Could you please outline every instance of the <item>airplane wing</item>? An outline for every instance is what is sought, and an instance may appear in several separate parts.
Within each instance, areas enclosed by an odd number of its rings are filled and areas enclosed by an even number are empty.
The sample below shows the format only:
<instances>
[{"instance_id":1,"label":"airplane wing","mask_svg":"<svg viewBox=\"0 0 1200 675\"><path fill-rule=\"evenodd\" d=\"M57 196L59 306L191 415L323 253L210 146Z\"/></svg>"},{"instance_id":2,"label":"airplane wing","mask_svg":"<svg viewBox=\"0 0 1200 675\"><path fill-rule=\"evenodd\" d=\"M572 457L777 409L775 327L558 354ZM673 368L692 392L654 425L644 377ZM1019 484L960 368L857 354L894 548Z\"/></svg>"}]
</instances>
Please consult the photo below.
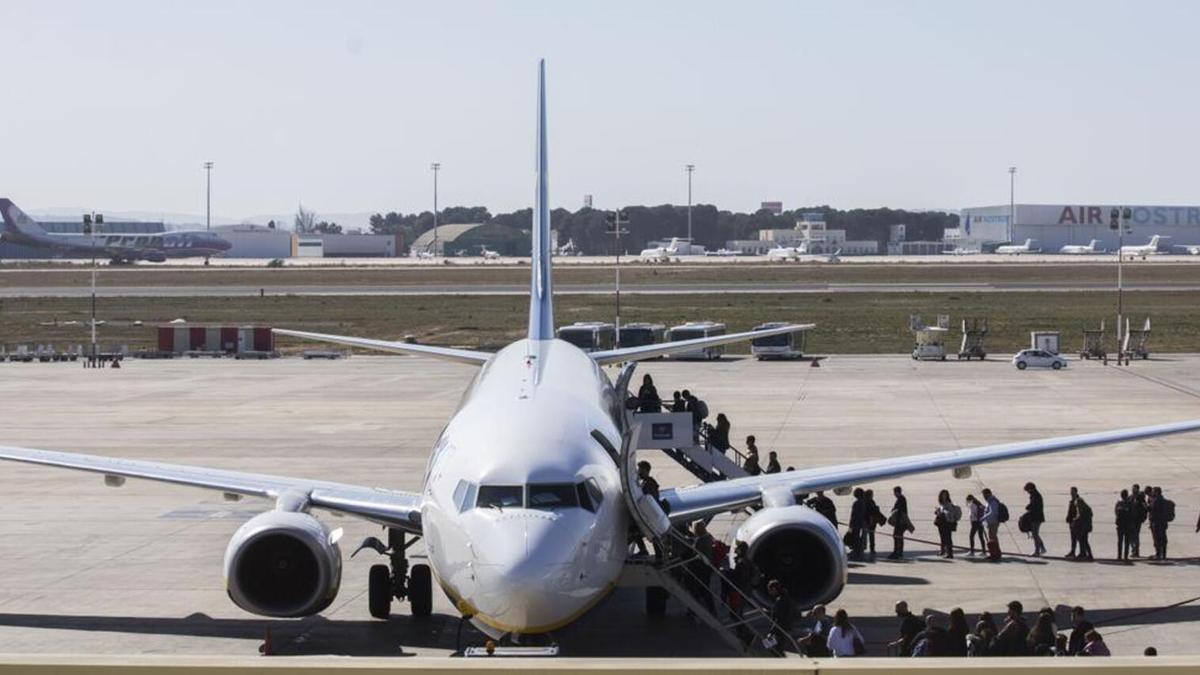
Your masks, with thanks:
<instances>
[{"instance_id":1,"label":"airplane wing","mask_svg":"<svg viewBox=\"0 0 1200 675\"><path fill-rule=\"evenodd\" d=\"M298 493L307 497L311 506L363 518L384 525L420 534L420 495L411 493L337 483L174 464L82 454L0 446L0 459L103 474L113 476L152 480L249 496L273 499L283 494Z\"/></svg>"},{"instance_id":2,"label":"airplane wing","mask_svg":"<svg viewBox=\"0 0 1200 675\"><path fill-rule=\"evenodd\" d=\"M316 341L333 343L386 352L429 356L434 358L476 365L483 365L494 355L490 353L461 349L352 337L283 329L271 329L277 334Z\"/></svg>"},{"instance_id":3,"label":"airplane wing","mask_svg":"<svg viewBox=\"0 0 1200 675\"><path fill-rule=\"evenodd\" d=\"M761 337L804 331L814 329L816 324L793 324L774 328L670 342L634 347L623 348L594 352L589 355L601 365L644 360L674 353L686 352L709 347L750 340Z\"/></svg>"},{"instance_id":4,"label":"airplane wing","mask_svg":"<svg viewBox=\"0 0 1200 675\"><path fill-rule=\"evenodd\" d=\"M764 491L774 488L785 488L796 494L856 485L913 474L955 468L1095 446L1119 443L1200 430L1200 419L1180 422L1070 436L931 453L756 476L679 488L662 490L661 495L669 504L671 521L690 521L749 506L759 502Z\"/></svg>"}]
</instances>

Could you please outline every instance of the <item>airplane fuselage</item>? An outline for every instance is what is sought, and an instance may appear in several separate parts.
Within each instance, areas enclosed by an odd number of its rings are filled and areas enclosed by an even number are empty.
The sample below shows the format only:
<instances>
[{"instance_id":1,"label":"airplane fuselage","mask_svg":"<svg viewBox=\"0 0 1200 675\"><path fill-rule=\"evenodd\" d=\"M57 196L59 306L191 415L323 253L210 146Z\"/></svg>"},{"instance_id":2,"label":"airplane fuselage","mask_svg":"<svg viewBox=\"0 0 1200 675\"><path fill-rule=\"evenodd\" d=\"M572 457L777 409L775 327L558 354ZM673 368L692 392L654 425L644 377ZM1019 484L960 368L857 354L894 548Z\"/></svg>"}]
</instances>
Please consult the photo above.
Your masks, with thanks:
<instances>
[{"instance_id":1,"label":"airplane fuselage","mask_svg":"<svg viewBox=\"0 0 1200 675\"><path fill-rule=\"evenodd\" d=\"M627 554L627 517L617 465L591 434L596 430L618 449L621 437L614 415L621 402L602 369L580 349L560 340L522 340L506 347L480 369L433 449L424 482L422 514L423 534L434 576L453 603L481 629L492 634L549 632L575 620L614 588Z\"/></svg>"},{"instance_id":2,"label":"airplane fuselage","mask_svg":"<svg viewBox=\"0 0 1200 675\"><path fill-rule=\"evenodd\" d=\"M213 233L180 231L150 234L140 233L136 234L128 233L69 234L49 233L43 234L5 233L5 239L32 247L81 254L93 253L99 257L129 260L148 260L156 263L169 258L206 257L220 255L232 247L228 241Z\"/></svg>"}]
</instances>

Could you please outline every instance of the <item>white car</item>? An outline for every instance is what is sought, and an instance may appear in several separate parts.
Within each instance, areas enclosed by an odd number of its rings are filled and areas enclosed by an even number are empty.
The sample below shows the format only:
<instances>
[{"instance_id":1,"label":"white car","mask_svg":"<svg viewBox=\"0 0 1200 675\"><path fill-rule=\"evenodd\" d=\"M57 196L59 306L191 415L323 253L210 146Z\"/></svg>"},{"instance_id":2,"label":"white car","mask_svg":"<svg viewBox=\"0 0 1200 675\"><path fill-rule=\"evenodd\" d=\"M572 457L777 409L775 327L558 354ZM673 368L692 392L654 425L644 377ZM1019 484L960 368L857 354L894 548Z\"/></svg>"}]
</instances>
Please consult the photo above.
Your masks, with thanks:
<instances>
[{"instance_id":1,"label":"white car","mask_svg":"<svg viewBox=\"0 0 1200 675\"><path fill-rule=\"evenodd\" d=\"M1023 370L1029 367L1035 367L1050 368L1057 370L1064 368L1068 365L1067 360L1061 356L1047 351L1036 349L1026 349L1015 354L1012 360L1017 369Z\"/></svg>"}]
</instances>

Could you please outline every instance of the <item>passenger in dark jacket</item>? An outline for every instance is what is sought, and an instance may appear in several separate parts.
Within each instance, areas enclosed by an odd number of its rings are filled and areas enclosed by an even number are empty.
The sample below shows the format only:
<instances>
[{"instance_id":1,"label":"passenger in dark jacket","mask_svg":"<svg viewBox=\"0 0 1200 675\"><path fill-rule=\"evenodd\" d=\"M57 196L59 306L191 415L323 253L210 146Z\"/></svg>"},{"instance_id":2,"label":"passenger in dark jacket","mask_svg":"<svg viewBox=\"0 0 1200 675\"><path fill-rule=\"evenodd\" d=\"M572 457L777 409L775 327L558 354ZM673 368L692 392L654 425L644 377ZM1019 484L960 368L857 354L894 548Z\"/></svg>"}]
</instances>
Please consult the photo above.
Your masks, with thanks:
<instances>
[{"instance_id":1,"label":"passenger in dark jacket","mask_svg":"<svg viewBox=\"0 0 1200 675\"><path fill-rule=\"evenodd\" d=\"M1133 484L1131 490L1130 499L1133 515L1133 523L1131 531L1130 544L1133 557L1140 557L1140 534L1142 527L1146 521L1148 516L1145 493L1140 489L1138 484Z\"/></svg>"},{"instance_id":2,"label":"passenger in dark jacket","mask_svg":"<svg viewBox=\"0 0 1200 675\"><path fill-rule=\"evenodd\" d=\"M1089 538L1093 523L1093 513L1091 508L1073 486L1072 489L1075 518L1071 523L1071 529L1078 542L1079 548L1077 560L1086 561L1093 561L1093 553L1090 547Z\"/></svg>"},{"instance_id":3,"label":"passenger in dark jacket","mask_svg":"<svg viewBox=\"0 0 1200 675\"><path fill-rule=\"evenodd\" d=\"M1026 641L1029 630L1025 621L1022 616L1023 607L1019 601L1011 601L1008 606L1008 612L1003 626L997 636L994 651L998 656L1023 656L1028 654Z\"/></svg>"},{"instance_id":4,"label":"passenger in dark jacket","mask_svg":"<svg viewBox=\"0 0 1200 675\"><path fill-rule=\"evenodd\" d=\"M836 506L832 500L825 495L824 491L819 490L814 497L807 502L807 506L811 508L827 518L833 525L836 530L838 525L837 519Z\"/></svg>"},{"instance_id":5,"label":"passenger in dark jacket","mask_svg":"<svg viewBox=\"0 0 1200 675\"><path fill-rule=\"evenodd\" d=\"M873 489L867 489L864 493L865 507L867 518L865 532L865 547L873 558L876 553L876 542L875 537L876 529L882 522L887 522L873 497Z\"/></svg>"},{"instance_id":6,"label":"passenger in dark jacket","mask_svg":"<svg viewBox=\"0 0 1200 675\"><path fill-rule=\"evenodd\" d=\"M645 374L643 380L643 382L638 392L638 396L639 412L648 413L659 413L662 407L662 402L650 374Z\"/></svg>"},{"instance_id":7,"label":"passenger in dark jacket","mask_svg":"<svg viewBox=\"0 0 1200 675\"><path fill-rule=\"evenodd\" d=\"M1162 495L1162 488L1155 486L1153 491L1148 511L1151 531L1154 540L1155 554L1153 560L1167 560L1167 530L1169 521L1167 516L1168 510L1166 498Z\"/></svg>"},{"instance_id":8,"label":"passenger in dark jacket","mask_svg":"<svg viewBox=\"0 0 1200 675\"><path fill-rule=\"evenodd\" d=\"M768 463L764 473L769 474L774 474L781 473L782 469L776 453L775 451L769 451L768 458Z\"/></svg>"},{"instance_id":9,"label":"passenger in dark jacket","mask_svg":"<svg viewBox=\"0 0 1200 675\"><path fill-rule=\"evenodd\" d=\"M682 396L681 391L673 391L673 398L671 406L671 412L687 412L687 401Z\"/></svg>"},{"instance_id":10,"label":"passenger in dark jacket","mask_svg":"<svg viewBox=\"0 0 1200 675\"><path fill-rule=\"evenodd\" d=\"M1040 534L1040 528L1045 521L1044 504L1043 498L1033 482L1027 482L1023 488L1029 496L1029 501L1026 507L1027 520L1030 528L1030 533L1035 545L1033 557L1039 557L1045 553L1046 549Z\"/></svg>"},{"instance_id":11,"label":"passenger in dark jacket","mask_svg":"<svg viewBox=\"0 0 1200 675\"><path fill-rule=\"evenodd\" d=\"M1068 653L1073 656L1080 654L1086 642L1086 634L1095 628L1092 623L1085 618L1085 610L1082 606L1077 606L1072 609L1072 621L1073 625L1068 643Z\"/></svg>"},{"instance_id":12,"label":"passenger in dark jacket","mask_svg":"<svg viewBox=\"0 0 1200 675\"><path fill-rule=\"evenodd\" d=\"M863 554L864 533L867 516L866 511L867 507L864 490L856 487L853 492L854 500L852 504L848 523L850 544L850 558L856 560L861 559Z\"/></svg>"},{"instance_id":13,"label":"passenger in dark jacket","mask_svg":"<svg viewBox=\"0 0 1200 675\"><path fill-rule=\"evenodd\" d=\"M1076 552L1078 545L1078 537L1076 529L1073 524L1077 520L1076 501L1078 495L1078 491L1076 487L1070 487L1070 496L1065 521L1068 525L1071 545L1070 552L1063 557L1070 559L1076 558Z\"/></svg>"},{"instance_id":14,"label":"passenger in dark jacket","mask_svg":"<svg viewBox=\"0 0 1200 675\"><path fill-rule=\"evenodd\" d=\"M716 425L712 427L708 435L708 440L711 446L724 454L730 447L730 443L729 438L731 425L724 413L718 413L717 418Z\"/></svg>"},{"instance_id":15,"label":"passenger in dark jacket","mask_svg":"<svg viewBox=\"0 0 1200 675\"><path fill-rule=\"evenodd\" d=\"M918 648L924 643L921 655L928 657L941 657L950 656L949 634L940 624L939 618L934 614L930 614L925 617L925 628L913 638L914 656Z\"/></svg>"},{"instance_id":16,"label":"passenger in dark jacket","mask_svg":"<svg viewBox=\"0 0 1200 675\"><path fill-rule=\"evenodd\" d=\"M792 646L792 638L791 634L794 610L792 601L786 588L776 579L771 579L767 585L767 591L771 599L770 613L772 624L771 632L776 641L775 653L782 655L784 649Z\"/></svg>"},{"instance_id":17,"label":"passenger in dark jacket","mask_svg":"<svg viewBox=\"0 0 1200 675\"><path fill-rule=\"evenodd\" d=\"M1134 521L1133 508L1128 490L1122 490L1119 497L1114 506L1115 525L1117 536L1117 560L1128 562L1131 546L1131 536Z\"/></svg>"},{"instance_id":18,"label":"passenger in dark jacket","mask_svg":"<svg viewBox=\"0 0 1200 675\"><path fill-rule=\"evenodd\" d=\"M904 550L904 537L908 532L909 521L906 498L903 494L900 486L895 486L894 491L895 501L888 521L893 526L893 552L889 555L889 559L902 559Z\"/></svg>"},{"instance_id":19,"label":"passenger in dark jacket","mask_svg":"<svg viewBox=\"0 0 1200 675\"><path fill-rule=\"evenodd\" d=\"M967 657L967 637L970 631L966 619L964 611L960 608L954 608L949 615L949 626L947 630L947 643L948 651L947 656L960 657Z\"/></svg>"},{"instance_id":20,"label":"passenger in dark jacket","mask_svg":"<svg viewBox=\"0 0 1200 675\"><path fill-rule=\"evenodd\" d=\"M909 611L906 601L898 601L895 606L895 614L900 619L899 634L898 638L889 643L890 647L896 648L899 656L906 657L912 656L912 649L915 637L922 629L922 622Z\"/></svg>"}]
</instances>

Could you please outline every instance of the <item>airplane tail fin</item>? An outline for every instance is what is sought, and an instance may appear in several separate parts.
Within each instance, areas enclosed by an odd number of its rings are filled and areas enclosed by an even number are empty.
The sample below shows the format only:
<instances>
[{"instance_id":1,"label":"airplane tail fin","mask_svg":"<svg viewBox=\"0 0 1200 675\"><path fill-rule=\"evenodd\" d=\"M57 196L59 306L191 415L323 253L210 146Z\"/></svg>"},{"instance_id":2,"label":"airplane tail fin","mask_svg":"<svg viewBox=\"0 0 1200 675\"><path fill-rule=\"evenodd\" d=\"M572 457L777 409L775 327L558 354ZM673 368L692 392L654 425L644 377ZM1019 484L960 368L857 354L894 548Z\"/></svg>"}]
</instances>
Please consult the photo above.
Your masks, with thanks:
<instances>
[{"instance_id":1,"label":"airplane tail fin","mask_svg":"<svg viewBox=\"0 0 1200 675\"><path fill-rule=\"evenodd\" d=\"M545 81L545 62L541 59L538 70L536 173L536 191L532 227L531 286L528 340L549 340L555 337L553 321L550 236L550 213L548 203L547 133L546 124Z\"/></svg>"},{"instance_id":2,"label":"airplane tail fin","mask_svg":"<svg viewBox=\"0 0 1200 675\"><path fill-rule=\"evenodd\" d=\"M0 214L3 220L3 233L16 236L25 235L45 235L45 231L30 217L9 199L0 197Z\"/></svg>"},{"instance_id":3,"label":"airplane tail fin","mask_svg":"<svg viewBox=\"0 0 1200 675\"><path fill-rule=\"evenodd\" d=\"M1149 246L1156 249L1161 239L1161 235L1153 235L1149 243Z\"/></svg>"}]
</instances>

